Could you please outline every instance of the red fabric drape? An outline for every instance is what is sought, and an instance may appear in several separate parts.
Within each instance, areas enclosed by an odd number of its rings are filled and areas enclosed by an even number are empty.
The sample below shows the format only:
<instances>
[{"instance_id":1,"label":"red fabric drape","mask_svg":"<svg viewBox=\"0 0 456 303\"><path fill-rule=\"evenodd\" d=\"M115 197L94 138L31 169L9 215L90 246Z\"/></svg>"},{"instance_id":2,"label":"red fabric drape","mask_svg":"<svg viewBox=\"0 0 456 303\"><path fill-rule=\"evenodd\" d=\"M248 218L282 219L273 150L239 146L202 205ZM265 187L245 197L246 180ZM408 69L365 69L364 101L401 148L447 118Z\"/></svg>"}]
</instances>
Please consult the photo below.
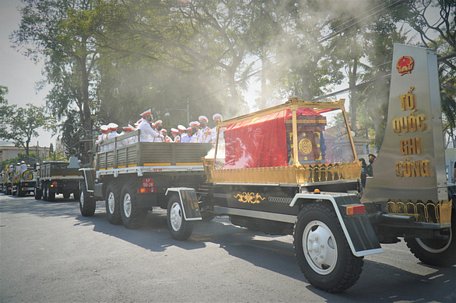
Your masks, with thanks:
<instances>
[{"instance_id":1,"label":"red fabric drape","mask_svg":"<svg viewBox=\"0 0 456 303\"><path fill-rule=\"evenodd\" d=\"M282 111L234 123L228 126L225 131L225 168L241 168L264 167L286 166L288 162L285 121L286 109Z\"/></svg>"}]
</instances>

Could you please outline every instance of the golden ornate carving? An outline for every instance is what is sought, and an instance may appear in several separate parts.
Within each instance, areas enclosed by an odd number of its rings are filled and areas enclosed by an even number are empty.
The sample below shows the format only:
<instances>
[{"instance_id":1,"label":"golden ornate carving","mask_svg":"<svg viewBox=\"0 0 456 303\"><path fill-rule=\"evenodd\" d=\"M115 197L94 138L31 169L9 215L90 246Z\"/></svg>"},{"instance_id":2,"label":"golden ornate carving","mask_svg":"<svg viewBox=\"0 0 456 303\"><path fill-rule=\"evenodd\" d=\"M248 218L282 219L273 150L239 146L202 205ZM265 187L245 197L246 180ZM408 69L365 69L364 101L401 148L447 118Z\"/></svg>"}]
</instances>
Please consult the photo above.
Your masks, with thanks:
<instances>
[{"instance_id":1,"label":"golden ornate carving","mask_svg":"<svg viewBox=\"0 0 456 303\"><path fill-rule=\"evenodd\" d=\"M451 207L452 201L442 201L435 203L430 201L425 203L421 201L414 202L410 201L402 202L404 201L389 201L387 204L387 209L388 213L401 214L409 215L415 217L418 222L436 223L445 224L449 224L451 221Z\"/></svg>"},{"instance_id":2,"label":"golden ornate carving","mask_svg":"<svg viewBox=\"0 0 456 303\"><path fill-rule=\"evenodd\" d=\"M308 138L304 138L299 141L299 150L300 150L302 154L307 155L311 152L312 152L312 143Z\"/></svg>"},{"instance_id":3,"label":"golden ornate carving","mask_svg":"<svg viewBox=\"0 0 456 303\"><path fill-rule=\"evenodd\" d=\"M266 199L267 198L262 197L259 193L249 192L241 192L243 193L238 193L233 197L237 199L237 201L238 201L242 203L257 204Z\"/></svg>"}]
</instances>

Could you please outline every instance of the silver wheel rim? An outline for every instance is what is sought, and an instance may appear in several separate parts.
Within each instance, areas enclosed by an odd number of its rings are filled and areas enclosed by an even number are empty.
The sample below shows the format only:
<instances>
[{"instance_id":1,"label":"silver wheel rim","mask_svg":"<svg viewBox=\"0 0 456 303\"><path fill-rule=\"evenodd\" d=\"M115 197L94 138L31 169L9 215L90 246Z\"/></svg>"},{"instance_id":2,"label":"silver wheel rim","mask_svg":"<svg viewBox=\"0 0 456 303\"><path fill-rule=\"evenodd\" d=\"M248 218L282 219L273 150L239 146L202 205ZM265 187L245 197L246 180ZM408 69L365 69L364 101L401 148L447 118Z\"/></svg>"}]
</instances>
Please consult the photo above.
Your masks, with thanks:
<instances>
[{"instance_id":1,"label":"silver wheel rim","mask_svg":"<svg viewBox=\"0 0 456 303\"><path fill-rule=\"evenodd\" d=\"M307 262L312 269L319 274L324 275L330 274L334 269L337 263L338 256L337 245L333 234L326 224L317 220L315 220L308 223L303 232L302 239L303 252Z\"/></svg>"},{"instance_id":2,"label":"silver wheel rim","mask_svg":"<svg viewBox=\"0 0 456 303\"><path fill-rule=\"evenodd\" d=\"M84 208L84 194L83 190L80 194L80 199L79 199L81 207L82 208Z\"/></svg>"},{"instance_id":3,"label":"silver wheel rim","mask_svg":"<svg viewBox=\"0 0 456 303\"><path fill-rule=\"evenodd\" d=\"M178 202L174 202L171 207L170 212L170 222L173 230L175 231L179 231L181 227L183 218L182 217L182 211L179 203Z\"/></svg>"},{"instance_id":4,"label":"silver wheel rim","mask_svg":"<svg viewBox=\"0 0 456 303\"><path fill-rule=\"evenodd\" d=\"M129 193L126 193L123 200L123 207L125 216L128 218L131 216L132 205L131 204L131 197Z\"/></svg>"},{"instance_id":5,"label":"silver wheel rim","mask_svg":"<svg viewBox=\"0 0 456 303\"><path fill-rule=\"evenodd\" d=\"M433 248L429 246L425 243L419 238L415 238L419 246L421 246L424 250L429 252L435 254L441 253L447 250L450 245L452 241L452 231L450 228L450 235L448 240L446 244L441 248Z\"/></svg>"},{"instance_id":6,"label":"silver wheel rim","mask_svg":"<svg viewBox=\"0 0 456 303\"><path fill-rule=\"evenodd\" d=\"M110 214L114 214L115 208L115 197L113 192L109 192L108 197L108 207Z\"/></svg>"}]
</instances>

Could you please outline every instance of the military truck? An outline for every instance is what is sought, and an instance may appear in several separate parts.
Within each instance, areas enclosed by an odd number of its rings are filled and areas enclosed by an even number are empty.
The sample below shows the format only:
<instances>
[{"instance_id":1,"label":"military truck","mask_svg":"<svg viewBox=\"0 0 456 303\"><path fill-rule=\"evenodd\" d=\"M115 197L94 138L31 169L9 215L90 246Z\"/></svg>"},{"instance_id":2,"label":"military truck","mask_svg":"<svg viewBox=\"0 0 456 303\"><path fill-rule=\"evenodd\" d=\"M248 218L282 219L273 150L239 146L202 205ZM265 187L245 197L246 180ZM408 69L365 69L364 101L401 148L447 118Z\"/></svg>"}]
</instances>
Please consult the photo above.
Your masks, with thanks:
<instances>
[{"instance_id":1,"label":"military truck","mask_svg":"<svg viewBox=\"0 0 456 303\"><path fill-rule=\"evenodd\" d=\"M291 99L284 104L225 121L217 126L217 143L203 161L205 177L199 171L194 186L181 182L178 172L163 185L160 206L167 208L167 222L172 238L184 240L191 236L194 224L207 216L228 216L234 225L271 234L291 234L294 238L294 248L297 261L305 277L312 285L329 292L341 292L352 286L359 278L365 256L382 252L381 244L396 243L403 237L412 253L424 263L439 266L450 266L456 264L456 220L454 203L456 188L446 180L436 55L430 50L396 44L394 52L387 127L384 141L374 166L374 178L369 178L361 198L359 181L361 169L350 130L343 100L313 102ZM124 212L132 214L131 198L135 193L126 185L133 177L121 179L122 174L133 173L134 180L144 177L145 164L138 160L138 147L134 147L136 155L116 146L110 154L99 153L97 166L92 175L85 173L85 187L94 184L94 192L105 186L99 179L107 175L124 188L120 201ZM150 180L141 182L141 186L135 186L136 192L155 184L153 171L159 172L174 168L171 162L158 159L151 165ZM93 199L88 193L81 193L81 214L93 215ZM119 205L112 188L105 191L107 213ZM143 158L155 153L155 143L149 143L147 152L139 153ZM129 163L129 154L136 160ZM90 205L90 212L86 211L88 201Z\"/></svg>"},{"instance_id":2,"label":"military truck","mask_svg":"<svg viewBox=\"0 0 456 303\"><path fill-rule=\"evenodd\" d=\"M36 184L35 175L34 169L33 169L29 167L27 170L23 171L19 170L14 178L13 187L12 191L15 195L19 197L23 197L28 194L31 193L35 193L35 188Z\"/></svg>"},{"instance_id":3,"label":"military truck","mask_svg":"<svg viewBox=\"0 0 456 303\"><path fill-rule=\"evenodd\" d=\"M108 221L113 224L122 224L128 228L136 228L142 225L148 211L155 207L167 208L167 202L165 196L167 188L180 184L180 186L195 187L204 182L205 174L202 162L202 158L213 145L192 143L185 144L141 142L140 129L105 141L98 146L99 150L96 155L94 168L81 168L85 178L80 187L80 209L83 216L90 216L94 214L97 200L104 200Z\"/></svg>"},{"instance_id":4,"label":"military truck","mask_svg":"<svg viewBox=\"0 0 456 303\"><path fill-rule=\"evenodd\" d=\"M41 165L37 165L36 179L35 196L36 200L42 199L46 201L54 201L57 194L63 194L63 199L69 199L72 193L75 200L79 200L79 183L82 178L79 172L79 166L71 166L69 162L65 161L44 161Z\"/></svg>"}]
</instances>

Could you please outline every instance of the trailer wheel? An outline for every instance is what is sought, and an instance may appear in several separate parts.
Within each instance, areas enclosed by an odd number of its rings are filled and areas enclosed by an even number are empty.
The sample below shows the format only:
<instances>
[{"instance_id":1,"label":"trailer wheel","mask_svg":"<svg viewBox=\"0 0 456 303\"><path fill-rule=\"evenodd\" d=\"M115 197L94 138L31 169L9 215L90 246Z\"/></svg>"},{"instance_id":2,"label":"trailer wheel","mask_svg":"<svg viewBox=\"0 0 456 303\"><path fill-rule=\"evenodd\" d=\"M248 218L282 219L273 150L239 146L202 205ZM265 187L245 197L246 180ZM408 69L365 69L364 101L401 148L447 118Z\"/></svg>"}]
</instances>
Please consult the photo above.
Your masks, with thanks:
<instances>
[{"instance_id":1,"label":"trailer wheel","mask_svg":"<svg viewBox=\"0 0 456 303\"><path fill-rule=\"evenodd\" d=\"M329 292L335 293L343 291L354 285L360 276L363 264L363 258L355 257L351 251L334 210L329 206L321 204L308 204L303 207L298 216L294 232L294 245L297 261L304 275L309 282L316 287Z\"/></svg>"},{"instance_id":2,"label":"trailer wheel","mask_svg":"<svg viewBox=\"0 0 456 303\"><path fill-rule=\"evenodd\" d=\"M120 205L121 211L121 217L124 227L131 229L135 229L140 227L144 224L145 218L147 214L147 209L141 208L138 205L135 193L135 186L127 184L123 187L121 197Z\"/></svg>"},{"instance_id":3,"label":"trailer wheel","mask_svg":"<svg viewBox=\"0 0 456 303\"><path fill-rule=\"evenodd\" d=\"M192 232L193 228L193 222L185 220L180 200L179 195L175 194L171 194L168 201L167 214L167 220L168 228L173 238L177 240L187 240L190 236Z\"/></svg>"},{"instance_id":4,"label":"trailer wheel","mask_svg":"<svg viewBox=\"0 0 456 303\"><path fill-rule=\"evenodd\" d=\"M112 224L116 224L116 225L121 223L120 205L119 200L119 191L117 188L116 184L111 183L108 187L106 193L105 203L106 207L106 212L108 221Z\"/></svg>"},{"instance_id":5,"label":"trailer wheel","mask_svg":"<svg viewBox=\"0 0 456 303\"><path fill-rule=\"evenodd\" d=\"M35 198L36 200L40 200L42 196L42 191L40 189L36 188L35 189Z\"/></svg>"},{"instance_id":6,"label":"trailer wheel","mask_svg":"<svg viewBox=\"0 0 456 303\"><path fill-rule=\"evenodd\" d=\"M409 238L405 238L405 242L414 256L424 263L429 265L445 267L455 265L456 263L456 217L455 210L453 207L452 212L452 218L449 238L447 241L443 240L431 239Z\"/></svg>"}]
</instances>

